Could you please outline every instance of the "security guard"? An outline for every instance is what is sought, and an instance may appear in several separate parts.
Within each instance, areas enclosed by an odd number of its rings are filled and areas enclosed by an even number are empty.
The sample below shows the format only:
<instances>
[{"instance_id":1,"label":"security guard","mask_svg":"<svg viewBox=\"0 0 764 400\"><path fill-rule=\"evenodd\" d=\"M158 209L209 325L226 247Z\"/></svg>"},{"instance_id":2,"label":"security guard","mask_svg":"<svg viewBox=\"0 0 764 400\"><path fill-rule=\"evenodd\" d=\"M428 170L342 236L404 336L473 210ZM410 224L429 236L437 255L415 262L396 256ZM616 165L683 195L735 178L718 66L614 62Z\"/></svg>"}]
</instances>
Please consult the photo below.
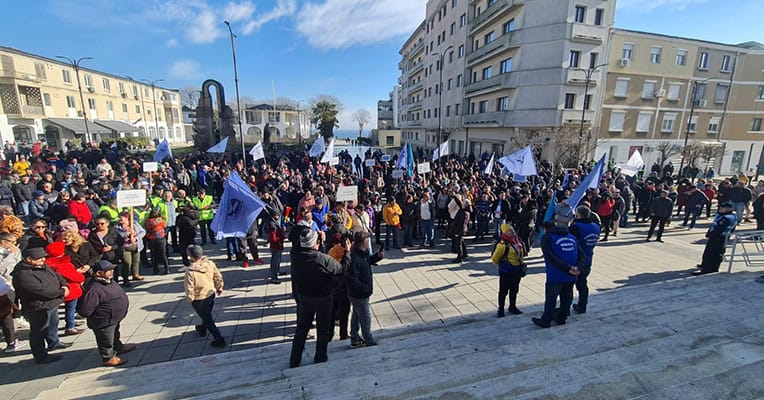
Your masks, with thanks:
<instances>
[{"instance_id":1,"label":"security guard","mask_svg":"<svg viewBox=\"0 0 764 400\"><path fill-rule=\"evenodd\" d=\"M714 219L706 234L707 242L703 254L701 264L697 265L700 270L692 273L692 275L701 275L718 272L720 266L724 256L727 239L734 229L737 221L736 217L733 213L733 206L728 202L723 202L719 204L719 210Z\"/></svg>"},{"instance_id":2,"label":"security guard","mask_svg":"<svg viewBox=\"0 0 764 400\"><path fill-rule=\"evenodd\" d=\"M210 224L214 216L213 200L212 196L207 196L206 189L200 189L199 194L191 199L194 206L199 212L199 223L203 245L207 244L207 237L209 232L210 241L212 244L216 244L215 235L210 228Z\"/></svg>"}]
</instances>

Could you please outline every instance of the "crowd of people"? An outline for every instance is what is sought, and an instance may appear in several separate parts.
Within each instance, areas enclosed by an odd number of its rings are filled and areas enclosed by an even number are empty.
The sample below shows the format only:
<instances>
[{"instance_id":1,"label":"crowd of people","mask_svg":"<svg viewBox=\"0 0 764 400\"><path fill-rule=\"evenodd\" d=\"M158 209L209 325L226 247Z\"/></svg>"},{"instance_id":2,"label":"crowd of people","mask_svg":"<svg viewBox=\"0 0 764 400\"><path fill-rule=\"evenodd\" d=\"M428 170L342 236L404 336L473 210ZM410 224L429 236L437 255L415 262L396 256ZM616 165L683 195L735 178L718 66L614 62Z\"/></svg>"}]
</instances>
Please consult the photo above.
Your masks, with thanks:
<instances>
[{"instance_id":1,"label":"crowd of people","mask_svg":"<svg viewBox=\"0 0 764 400\"><path fill-rule=\"evenodd\" d=\"M0 313L7 354L22 348L14 324L29 325L29 345L36 362L45 363L60 359L49 352L70 346L59 338L59 305L65 306L64 336L83 334L78 318L85 318L95 337L104 366L122 365L134 346L120 342L119 323L127 315L128 297L124 288L144 280L144 273L168 274L176 263L169 258L178 257L185 276L185 295L203 322L195 327L200 336L213 335L215 348L227 344L212 318L215 297L223 294L223 278L214 262L204 255L204 248L224 238L227 258L246 267L264 264L258 247L266 242L270 253L268 284L281 284L283 251L289 247L289 270L296 309L296 326L289 366L298 367L313 322L318 342L314 362L327 361L327 344L339 329L339 340L350 339L350 347L374 346L369 299L373 294L373 267L387 252L414 246L431 248L448 238L456 263L469 259L467 239L496 243L491 258L498 267L498 316L509 314L523 314L516 304L521 282L527 271L524 259L538 246L544 258L547 276L545 313L532 321L542 327L565 323L570 311L587 312L588 284L596 244L618 234L618 229L650 220L647 241L662 242L664 230L675 215L691 230L699 217L711 218L712 200L719 207L707 235L709 239L698 273L718 272L726 238L736 225L748 222L752 214L759 230L764 228L764 180L753 186L751 178L742 174L727 179L675 177L669 165L630 178L612 165L581 201L569 205L568 198L594 166L593 161L571 169L538 160L538 174L516 181L497 164L486 172L491 157L487 153L461 158L447 155L429 165L431 172L392 178L396 160L371 149L353 157L346 151L339 153L340 165L325 165L300 150L270 149L265 160L241 160L236 154L216 159L202 151L160 161L156 172L143 172L143 163L152 159L153 154L130 151L120 144L69 146L65 153L37 145L22 152L6 142L0 189ZM227 181L235 171L267 206L244 237L219 238L210 226ZM120 210L116 203L116 192L133 189L147 190L146 206ZM336 201L340 186L358 186L357 201ZM577 304L572 304L574 286L579 295Z\"/></svg>"}]
</instances>

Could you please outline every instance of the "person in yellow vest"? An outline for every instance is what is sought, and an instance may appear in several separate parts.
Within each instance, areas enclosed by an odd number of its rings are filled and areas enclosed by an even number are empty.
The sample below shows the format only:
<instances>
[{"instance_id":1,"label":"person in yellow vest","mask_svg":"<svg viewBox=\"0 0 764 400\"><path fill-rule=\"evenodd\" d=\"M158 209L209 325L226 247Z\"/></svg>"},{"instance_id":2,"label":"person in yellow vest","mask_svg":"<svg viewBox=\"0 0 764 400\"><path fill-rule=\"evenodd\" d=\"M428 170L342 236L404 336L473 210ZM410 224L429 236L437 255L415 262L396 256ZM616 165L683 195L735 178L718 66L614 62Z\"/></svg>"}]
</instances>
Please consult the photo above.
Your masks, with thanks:
<instances>
[{"instance_id":1,"label":"person in yellow vest","mask_svg":"<svg viewBox=\"0 0 764 400\"><path fill-rule=\"evenodd\" d=\"M110 222L112 226L117 222L120 211L116 204L116 200L117 199L113 198L108 200L106 204L105 204L99 208L99 216L106 217Z\"/></svg>"},{"instance_id":2,"label":"person in yellow vest","mask_svg":"<svg viewBox=\"0 0 764 400\"><path fill-rule=\"evenodd\" d=\"M199 220L199 224L202 240L202 245L206 245L208 233L211 244L216 244L215 235L210 228L210 224L214 216L214 208L212 196L208 196L205 189L200 189L199 194L192 199L193 206L200 212Z\"/></svg>"},{"instance_id":3,"label":"person in yellow vest","mask_svg":"<svg viewBox=\"0 0 764 400\"><path fill-rule=\"evenodd\" d=\"M351 229L353 225L352 217L351 216L346 209L345 202L335 202L335 206L333 210L326 216L328 223L330 215L335 215L339 216L343 224L347 230Z\"/></svg>"},{"instance_id":4,"label":"person in yellow vest","mask_svg":"<svg viewBox=\"0 0 764 400\"><path fill-rule=\"evenodd\" d=\"M157 204L161 202L162 200L162 188L158 186L155 186L153 190L154 190L154 193L149 199L150 206L152 209L157 207Z\"/></svg>"},{"instance_id":5,"label":"person in yellow vest","mask_svg":"<svg viewBox=\"0 0 764 400\"><path fill-rule=\"evenodd\" d=\"M397 204L394 196L390 196L387 203L383 209L383 216L386 226L385 250L389 250L390 246L390 241L392 240L394 249L401 249L398 240L398 231L400 228L400 217L402 214L402 210L398 204Z\"/></svg>"},{"instance_id":6,"label":"person in yellow vest","mask_svg":"<svg viewBox=\"0 0 764 400\"><path fill-rule=\"evenodd\" d=\"M158 202L154 209L159 211L166 224L167 243L168 249L170 245L170 238L172 241L172 248L174 252L179 253L179 248L176 224L176 220L178 213L178 206L173 197L173 192L169 190L164 190L162 197L162 201Z\"/></svg>"},{"instance_id":7,"label":"person in yellow vest","mask_svg":"<svg viewBox=\"0 0 764 400\"><path fill-rule=\"evenodd\" d=\"M26 176L31 165L30 164L26 159L25 155L21 155L18 161L14 162L12 166L13 170L17 172L18 173L20 177Z\"/></svg>"}]
</instances>

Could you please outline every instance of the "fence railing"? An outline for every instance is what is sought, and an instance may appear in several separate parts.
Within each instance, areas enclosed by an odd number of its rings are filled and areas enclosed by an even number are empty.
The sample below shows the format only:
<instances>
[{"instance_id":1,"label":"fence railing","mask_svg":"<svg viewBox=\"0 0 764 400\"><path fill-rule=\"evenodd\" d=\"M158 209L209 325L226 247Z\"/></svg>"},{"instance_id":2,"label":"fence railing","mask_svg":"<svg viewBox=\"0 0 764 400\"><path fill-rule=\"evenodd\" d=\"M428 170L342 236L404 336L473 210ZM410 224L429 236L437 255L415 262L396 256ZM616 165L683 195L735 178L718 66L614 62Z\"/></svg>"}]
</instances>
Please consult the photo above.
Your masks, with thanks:
<instances>
[{"instance_id":1,"label":"fence railing","mask_svg":"<svg viewBox=\"0 0 764 400\"><path fill-rule=\"evenodd\" d=\"M732 272L733 262L741 258L745 263L745 267L756 266L764 266L764 231L754 231L737 233L733 233L728 239L728 245L731 249L728 256L729 262L728 269L728 273Z\"/></svg>"}]
</instances>

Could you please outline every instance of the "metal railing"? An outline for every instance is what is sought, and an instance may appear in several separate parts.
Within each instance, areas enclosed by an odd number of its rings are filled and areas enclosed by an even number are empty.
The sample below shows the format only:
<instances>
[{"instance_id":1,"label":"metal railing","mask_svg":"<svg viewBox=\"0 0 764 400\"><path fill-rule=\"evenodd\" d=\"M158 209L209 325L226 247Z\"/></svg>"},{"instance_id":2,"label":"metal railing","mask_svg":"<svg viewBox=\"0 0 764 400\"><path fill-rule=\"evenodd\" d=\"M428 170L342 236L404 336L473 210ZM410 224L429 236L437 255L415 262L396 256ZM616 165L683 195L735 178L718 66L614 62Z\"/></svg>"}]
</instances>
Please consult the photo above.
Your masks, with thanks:
<instances>
[{"instance_id":1,"label":"metal railing","mask_svg":"<svg viewBox=\"0 0 764 400\"><path fill-rule=\"evenodd\" d=\"M729 256L724 256L729 259L728 273L732 273L732 267L736 257L742 258L746 267L757 266L764 266L764 231L758 231L744 232L731 234L727 241L727 246L731 248Z\"/></svg>"}]
</instances>

